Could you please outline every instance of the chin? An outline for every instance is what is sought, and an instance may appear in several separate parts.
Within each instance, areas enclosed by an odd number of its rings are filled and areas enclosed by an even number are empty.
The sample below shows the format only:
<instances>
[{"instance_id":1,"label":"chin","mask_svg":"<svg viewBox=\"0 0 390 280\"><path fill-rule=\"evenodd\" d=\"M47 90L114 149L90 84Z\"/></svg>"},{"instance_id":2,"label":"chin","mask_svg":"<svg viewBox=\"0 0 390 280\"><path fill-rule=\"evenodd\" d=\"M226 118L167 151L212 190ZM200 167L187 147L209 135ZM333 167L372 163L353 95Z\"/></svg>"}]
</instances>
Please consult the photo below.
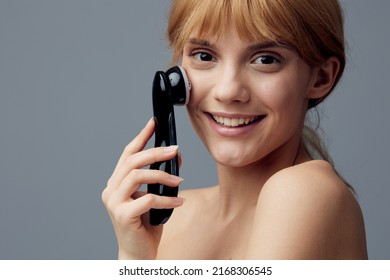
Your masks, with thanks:
<instances>
[{"instance_id":1,"label":"chin","mask_svg":"<svg viewBox=\"0 0 390 280\"><path fill-rule=\"evenodd\" d=\"M254 162L250 155L252 155L255 153L251 153L246 149L239 148L226 145L220 145L214 149L210 150L211 155L216 162L220 165L228 167L232 167L237 168L244 167Z\"/></svg>"}]
</instances>

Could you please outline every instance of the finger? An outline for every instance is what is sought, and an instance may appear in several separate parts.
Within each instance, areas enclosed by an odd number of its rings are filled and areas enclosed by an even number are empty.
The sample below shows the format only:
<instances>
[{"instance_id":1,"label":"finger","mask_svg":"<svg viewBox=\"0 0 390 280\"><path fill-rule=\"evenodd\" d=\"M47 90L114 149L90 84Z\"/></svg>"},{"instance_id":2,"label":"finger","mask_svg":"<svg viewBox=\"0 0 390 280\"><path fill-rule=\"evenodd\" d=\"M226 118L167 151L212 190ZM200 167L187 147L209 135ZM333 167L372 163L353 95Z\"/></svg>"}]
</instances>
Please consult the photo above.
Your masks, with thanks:
<instances>
[{"instance_id":1,"label":"finger","mask_svg":"<svg viewBox=\"0 0 390 280\"><path fill-rule=\"evenodd\" d=\"M128 156L140 151L143 150L146 145L151 138L154 132L155 128L155 123L154 118L151 118L146 125L140 132L125 148L118 162L118 165L120 165L122 161L126 159Z\"/></svg>"},{"instance_id":2,"label":"finger","mask_svg":"<svg viewBox=\"0 0 390 280\"><path fill-rule=\"evenodd\" d=\"M160 196L152 194L146 194L138 199L131 202L127 204L123 210L127 213L127 219L133 219L138 217L147 212L152 208L157 209L168 209L180 207L184 203L184 199L180 197L172 197Z\"/></svg>"},{"instance_id":3,"label":"finger","mask_svg":"<svg viewBox=\"0 0 390 280\"><path fill-rule=\"evenodd\" d=\"M113 184L112 181L118 181L114 179L118 169L122 166L124 160L126 160L129 156L130 155L138 151L139 151L143 150L147 143L149 141L153 134L155 127L155 123L154 118L151 118L145 126L135 138L126 146L119 159L115 167L112 175L109 179L107 183L107 188L110 189Z\"/></svg>"},{"instance_id":4,"label":"finger","mask_svg":"<svg viewBox=\"0 0 390 280\"><path fill-rule=\"evenodd\" d=\"M113 202L118 203L128 201L132 196L139 188L143 184L160 184L165 185L169 187L175 187L179 186L183 179L177 176L171 175L163 171L157 170L147 170L133 169L129 174L123 181L117 189L112 195Z\"/></svg>"},{"instance_id":5,"label":"finger","mask_svg":"<svg viewBox=\"0 0 390 280\"><path fill-rule=\"evenodd\" d=\"M141 151L128 157L126 160L123 160L121 165L117 167L110 179L110 183L116 188L115 186L119 186L124 179L132 170L136 169L140 169L144 167L152 164L156 162L161 162L172 159L175 155L176 157L178 146L170 146L168 147L159 147Z\"/></svg>"},{"instance_id":6,"label":"finger","mask_svg":"<svg viewBox=\"0 0 390 280\"><path fill-rule=\"evenodd\" d=\"M169 160L173 158L178 154L178 148L177 144L172 146L164 147L157 147L146 150L141 151L135 154L134 154L125 161L124 164L126 167L130 167L131 169L140 168L150 165L157 162L161 162Z\"/></svg>"}]
</instances>

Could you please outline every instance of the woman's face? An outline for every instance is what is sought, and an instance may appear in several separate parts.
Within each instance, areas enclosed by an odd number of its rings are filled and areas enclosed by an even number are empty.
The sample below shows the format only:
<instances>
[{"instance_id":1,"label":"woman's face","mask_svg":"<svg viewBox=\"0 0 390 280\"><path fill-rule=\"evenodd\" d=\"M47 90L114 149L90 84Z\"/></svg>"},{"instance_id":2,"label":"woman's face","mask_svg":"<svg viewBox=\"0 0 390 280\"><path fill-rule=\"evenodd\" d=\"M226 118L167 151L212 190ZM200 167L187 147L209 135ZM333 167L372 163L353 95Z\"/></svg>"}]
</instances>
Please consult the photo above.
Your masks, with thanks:
<instances>
[{"instance_id":1,"label":"woman's face","mask_svg":"<svg viewBox=\"0 0 390 280\"><path fill-rule=\"evenodd\" d=\"M305 63L290 45L276 45L269 42L244 41L234 31L218 40L191 37L185 45L183 52L182 65L185 69L192 85L190 101L187 107L192 124L201 139L216 161L222 165L233 166L243 166L261 161L270 158L274 159L285 153L296 153L296 146L290 144L299 142L310 90L313 86L315 78L313 69Z\"/></svg>"}]
</instances>

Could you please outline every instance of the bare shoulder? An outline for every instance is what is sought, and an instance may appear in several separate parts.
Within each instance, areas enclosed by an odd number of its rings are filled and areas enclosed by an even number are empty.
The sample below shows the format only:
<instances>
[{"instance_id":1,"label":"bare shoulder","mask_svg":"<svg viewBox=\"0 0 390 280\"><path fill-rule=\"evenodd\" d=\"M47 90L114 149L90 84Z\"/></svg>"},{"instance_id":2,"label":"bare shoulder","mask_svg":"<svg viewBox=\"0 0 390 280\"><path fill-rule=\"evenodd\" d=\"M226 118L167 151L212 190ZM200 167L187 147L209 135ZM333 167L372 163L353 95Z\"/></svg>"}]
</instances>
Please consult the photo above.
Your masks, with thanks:
<instances>
[{"instance_id":1,"label":"bare shoulder","mask_svg":"<svg viewBox=\"0 0 390 280\"><path fill-rule=\"evenodd\" d=\"M293 195L302 199L307 198L316 198L316 204L322 201L326 201L330 198L335 199L355 199L350 189L342 179L336 173L332 165L325 161L319 160L313 160L281 170L272 176L263 187L260 198L270 195L277 195L282 198L279 192L281 191L289 196ZM306 202L312 201L311 199Z\"/></svg>"},{"instance_id":2,"label":"bare shoulder","mask_svg":"<svg viewBox=\"0 0 390 280\"><path fill-rule=\"evenodd\" d=\"M365 232L363 219L360 207L350 189L338 175L328 162L315 160L307 162L279 171L266 182L259 196L251 240L248 252L248 258L307 259L345 259L366 258Z\"/></svg>"}]
</instances>

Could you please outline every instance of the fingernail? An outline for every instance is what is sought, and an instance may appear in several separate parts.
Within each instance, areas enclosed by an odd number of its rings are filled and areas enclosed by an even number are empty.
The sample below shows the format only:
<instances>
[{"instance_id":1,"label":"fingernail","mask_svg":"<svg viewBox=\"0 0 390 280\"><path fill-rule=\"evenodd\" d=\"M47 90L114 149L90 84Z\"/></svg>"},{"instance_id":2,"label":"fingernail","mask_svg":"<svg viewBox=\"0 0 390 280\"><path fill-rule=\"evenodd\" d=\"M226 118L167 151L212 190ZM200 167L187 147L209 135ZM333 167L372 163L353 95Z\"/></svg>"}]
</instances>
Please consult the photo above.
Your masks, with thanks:
<instances>
[{"instance_id":1,"label":"fingernail","mask_svg":"<svg viewBox=\"0 0 390 280\"><path fill-rule=\"evenodd\" d=\"M174 181L179 183L179 184L184 181L184 179L180 177L174 175L170 175L170 178Z\"/></svg>"},{"instance_id":2,"label":"fingernail","mask_svg":"<svg viewBox=\"0 0 390 280\"><path fill-rule=\"evenodd\" d=\"M149 124L153 122L154 120L155 122L155 117L151 117L148 121L147 124Z\"/></svg>"},{"instance_id":3,"label":"fingernail","mask_svg":"<svg viewBox=\"0 0 390 280\"><path fill-rule=\"evenodd\" d=\"M178 145L171 145L173 146L164 147L163 150L165 153L170 153L174 151L178 150Z\"/></svg>"},{"instance_id":4,"label":"fingernail","mask_svg":"<svg viewBox=\"0 0 390 280\"><path fill-rule=\"evenodd\" d=\"M184 199L180 197L175 197L172 199L175 205L182 205L184 203Z\"/></svg>"}]
</instances>

